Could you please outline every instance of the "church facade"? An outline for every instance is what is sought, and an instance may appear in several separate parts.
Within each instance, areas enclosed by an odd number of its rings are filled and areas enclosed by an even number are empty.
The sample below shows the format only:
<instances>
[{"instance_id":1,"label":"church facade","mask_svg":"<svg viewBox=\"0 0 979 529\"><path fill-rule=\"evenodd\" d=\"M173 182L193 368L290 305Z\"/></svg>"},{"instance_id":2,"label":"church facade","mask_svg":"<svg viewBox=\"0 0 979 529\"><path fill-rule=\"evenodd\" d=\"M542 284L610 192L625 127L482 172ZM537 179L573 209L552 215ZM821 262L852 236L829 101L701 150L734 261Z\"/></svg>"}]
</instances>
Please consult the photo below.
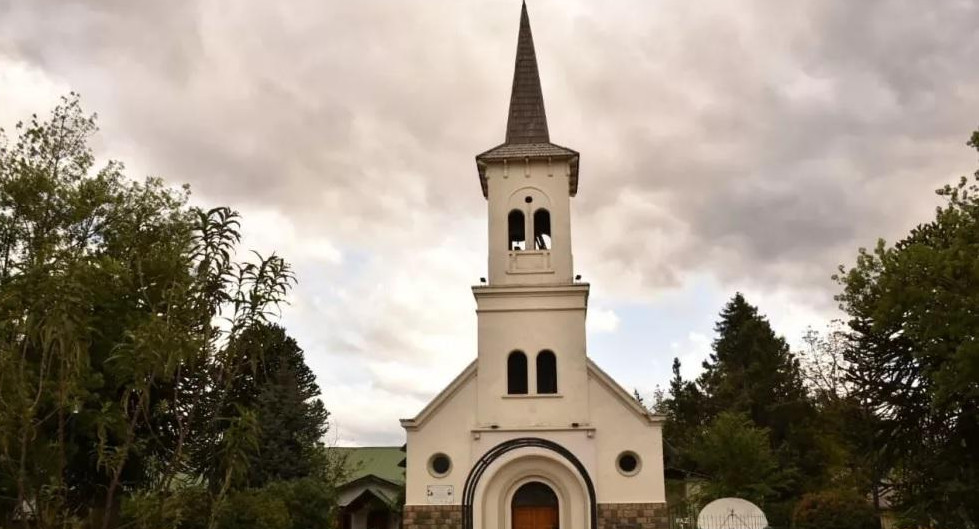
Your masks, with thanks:
<instances>
[{"instance_id":1,"label":"church facade","mask_svg":"<svg viewBox=\"0 0 979 529\"><path fill-rule=\"evenodd\" d=\"M579 153L550 142L535 51L525 4L521 12L515 68L505 142L475 157L479 179L488 207L488 275L486 284L473 287L478 324L478 358L414 418L401 420L407 434L406 485L403 525L405 529L656 529L667 527L662 446L662 418L651 414L586 356L586 319L589 285L576 278L572 261L570 207L578 187Z\"/></svg>"}]
</instances>

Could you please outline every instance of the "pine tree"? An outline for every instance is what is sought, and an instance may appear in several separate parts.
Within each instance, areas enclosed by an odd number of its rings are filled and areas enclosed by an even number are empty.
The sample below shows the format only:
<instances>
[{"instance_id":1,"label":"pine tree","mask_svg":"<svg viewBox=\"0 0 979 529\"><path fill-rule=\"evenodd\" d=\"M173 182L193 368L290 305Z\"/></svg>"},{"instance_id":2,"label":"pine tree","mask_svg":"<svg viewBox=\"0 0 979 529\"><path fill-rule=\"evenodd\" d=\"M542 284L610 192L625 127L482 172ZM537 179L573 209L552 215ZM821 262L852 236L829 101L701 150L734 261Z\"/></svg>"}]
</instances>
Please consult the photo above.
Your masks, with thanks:
<instances>
[{"instance_id":1,"label":"pine tree","mask_svg":"<svg viewBox=\"0 0 979 529\"><path fill-rule=\"evenodd\" d=\"M665 455L667 468L686 474L694 471L697 464L690 459L691 449L702 433L709 419L704 396L693 381L684 380L680 372L681 364L678 358L674 358L672 369L673 375L669 385L669 394L663 401L662 406L667 417L664 427L664 438L666 445Z\"/></svg>"},{"instance_id":2,"label":"pine tree","mask_svg":"<svg viewBox=\"0 0 979 529\"><path fill-rule=\"evenodd\" d=\"M775 519L788 519L792 501L803 493L820 488L827 480L827 469L819 438L816 410L806 392L798 361L791 352L784 338L776 335L767 319L738 292L726 305L715 328L718 335L713 344L713 352L703 365L704 370L697 383L704 395L707 416L713 418L724 412L740 413L748 417L754 426L768 430L772 449L779 462L780 486L769 503Z\"/></svg>"},{"instance_id":3,"label":"pine tree","mask_svg":"<svg viewBox=\"0 0 979 529\"><path fill-rule=\"evenodd\" d=\"M758 309L747 302L740 292L723 309L720 321L714 326L718 336L713 343L713 352L703 366L705 370L697 382L710 399L713 415L722 410L746 413L755 425L771 429L773 442L778 446L792 435L793 423L810 414L811 410L803 383L799 365L784 338L777 336L764 316L759 314Z\"/></svg>"},{"instance_id":4,"label":"pine tree","mask_svg":"<svg viewBox=\"0 0 979 529\"><path fill-rule=\"evenodd\" d=\"M243 335L239 345L242 360L247 364L246 374L236 382L233 405L256 410L261 429L258 441L258 449L249 466L247 486L259 487L273 481L297 479L319 474L323 447L322 438L327 431L329 413L319 398L320 390L315 381L315 376L305 362L303 349L277 325L262 325L250 330Z\"/></svg>"}]
</instances>

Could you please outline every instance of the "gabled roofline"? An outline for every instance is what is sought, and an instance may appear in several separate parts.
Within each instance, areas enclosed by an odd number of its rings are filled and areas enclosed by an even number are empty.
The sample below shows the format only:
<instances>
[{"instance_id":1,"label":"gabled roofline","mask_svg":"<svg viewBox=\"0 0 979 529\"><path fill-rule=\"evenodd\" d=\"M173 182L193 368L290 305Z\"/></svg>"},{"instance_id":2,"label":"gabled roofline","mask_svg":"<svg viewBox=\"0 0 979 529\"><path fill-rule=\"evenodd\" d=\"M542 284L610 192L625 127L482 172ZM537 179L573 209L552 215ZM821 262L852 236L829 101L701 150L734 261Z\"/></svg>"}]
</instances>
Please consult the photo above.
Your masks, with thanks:
<instances>
[{"instance_id":1,"label":"gabled roofline","mask_svg":"<svg viewBox=\"0 0 979 529\"><path fill-rule=\"evenodd\" d=\"M659 424L664 423L666 416L652 413L637 402L635 398L631 395L621 386L588 357L587 362L588 373L595 376L596 380L604 385L613 392L613 394L638 416L643 419L649 424Z\"/></svg>"},{"instance_id":2,"label":"gabled roofline","mask_svg":"<svg viewBox=\"0 0 979 529\"><path fill-rule=\"evenodd\" d=\"M420 412L414 418L404 419L400 419L401 426L406 430L415 430L422 426L430 416L456 393L465 383L476 375L478 361L474 360L441 392Z\"/></svg>"},{"instance_id":3,"label":"gabled roofline","mask_svg":"<svg viewBox=\"0 0 979 529\"><path fill-rule=\"evenodd\" d=\"M374 474L366 474L354 479L337 485L337 488L346 488L367 481L374 481L394 487L403 487L405 482L398 482L387 479Z\"/></svg>"},{"instance_id":4,"label":"gabled roofline","mask_svg":"<svg viewBox=\"0 0 979 529\"><path fill-rule=\"evenodd\" d=\"M360 494L350 500L350 501L343 505L337 505L340 507L345 509L359 502L366 496L373 497L390 509L395 509L397 499L388 497L383 491L375 490L369 487Z\"/></svg>"},{"instance_id":5,"label":"gabled roofline","mask_svg":"<svg viewBox=\"0 0 979 529\"><path fill-rule=\"evenodd\" d=\"M417 430L467 382L477 375L477 361L474 360L441 392L415 417L400 420L401 426L406 430L410 431ZM652 413L638 403L634 397L630 394L595 363L587 357L587 369L589 375L593 375L597 381L605 386L628 408L638 417L651 425L664 423L666 416Z\"/></svg>"}]
</instances>

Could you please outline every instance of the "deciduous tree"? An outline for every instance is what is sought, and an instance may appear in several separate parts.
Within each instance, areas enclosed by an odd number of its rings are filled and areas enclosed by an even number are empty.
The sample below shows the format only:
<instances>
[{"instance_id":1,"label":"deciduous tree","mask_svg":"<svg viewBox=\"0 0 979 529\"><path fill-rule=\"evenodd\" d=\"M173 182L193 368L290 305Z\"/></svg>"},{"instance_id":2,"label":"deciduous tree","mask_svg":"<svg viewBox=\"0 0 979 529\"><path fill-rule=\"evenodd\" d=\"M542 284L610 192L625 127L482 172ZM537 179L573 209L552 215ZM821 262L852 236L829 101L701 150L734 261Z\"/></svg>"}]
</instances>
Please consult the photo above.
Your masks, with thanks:
<instances>
[{"instance_id":1,"label":"deciduous tree","mask_svg":"<svg viewBox=\"0 0 979 529\"><path fill-rule=\"evenodd\" d=\"M945 185L937 194L946 202L936 210L935 218L914 228L907 236L891 247L880 240L873 250L860 250L854 268L840 267L838 279L844 291L836 298L848 316L847 373L859 396L869 404L878 422L874 444L889 467L895 487L894 503L909 523L939 528L974 527L979 523L979 396L979 232L979 170L972 180L963 177L956 185ZM979 151L979 130L967 142Z\"/></svg>"},{"instance_id":2,"label":"deciduous tree","mask_svg":"<svg viewBox=\"0 0 979 529\"><path fill-rule=\"evenodd\" d=\"M112 161L96 172L88 140L96 131L94 117L83 114L77 96L71 95L45 121L36 117L17 127L18 139L12 144L0 133L0 525L21 524L27 527L114 526L122 503L139 505L132 523L168 519L166 509L182 505L182 489L195 490L204 482L210 511L206 523L214 528L221 508L237 480L247 479L262 441L257 418L262 402L238 405L233 392L239 379L248 375L248 359L236 344L254 328L267 325L294 281L289 265L278 256L240 258L237 214L225 207L203 210L188 206L188 189L172 189L156 178L138 182L125 178L123 165ZM293 368L297 399L310 392L311 373ZM304 425L299 436L306 440L319 431L317 425Z\"/></svg>"}]
</instances>

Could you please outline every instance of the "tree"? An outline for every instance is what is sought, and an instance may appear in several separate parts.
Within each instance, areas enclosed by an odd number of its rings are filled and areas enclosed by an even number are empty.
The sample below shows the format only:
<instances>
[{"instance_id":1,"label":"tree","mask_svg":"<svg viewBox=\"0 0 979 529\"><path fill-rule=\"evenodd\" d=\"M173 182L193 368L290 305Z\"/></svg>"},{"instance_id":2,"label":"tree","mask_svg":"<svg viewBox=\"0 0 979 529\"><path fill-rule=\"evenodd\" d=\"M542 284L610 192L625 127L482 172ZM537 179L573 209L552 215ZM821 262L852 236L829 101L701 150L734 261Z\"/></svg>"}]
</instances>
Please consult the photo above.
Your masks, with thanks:
<instances>
[{"instance_id":1,"label":"tree","mask_svg":"<svg viewBox=\"0 0 979 529\"><path fill-rule=\"evenodd\" d=\"M235 258L239 239L237 215L227 207L202 210L187 206L189 191L169 188L159 178L138 182L125 178L122 165L113 161L93 174L94 158L86 142L96 131L95 118L84 114L74 93L57 106L46 122L36 117L17 125L18 139L12 146L0 131L0 526L14 523L41 528L78 524L105 528L116 524L120 506L131 497L154 507L142 513L156 520L180 489L213 477L209 494L211 527L232 483L248 473L257 442L256 408L239 407L234 414L223 413L245 365L234 344L253 327L266 324L294 281L288 264L275 255L242 261Z\"/></svg>"},{"instance_id":2,"label":"tree","mask_svg":"<svg viewBox=\"0 0 979 529\"><path fill-rule=\"evenodd\" d=\"M838 320L824 335L809 327L802 339L807 348L797 355L800 361L800 370L805 384L816 400L826 402L846 399L852 395L854 389L845 376L849 364L845 358L846 335L844 330L840 328Z\"/></svg>"},{"instance_id":3,"label":"tree","mask_svg":"<svg viewBox=\"0 0 979 529\"><path fill-rule=\"evenodd\" d=\"M136 433L146 425L145 412L154 400L149 387L179 351L178 347L153 348L183 321L170 301L189 281L188 268L178 265L179 249L189 246L192 223L184 192L168 189L157 179L141 183L124 180L121 164L111 162L92 175L93 157L85 142L95 131L94 118L83 115L75 95L56 108L50 120L16 125L20 136L12 148L0 132L0 427L0 469L14 485L13 502L0 503L0 517L28 522L27 505L38 525L54 524L83 510L78 501L89 503L96 497L111 505L121 483L144 483L146 459L160 447L155 442L137 442Z\"/></svg>"},{"instance_id":4,"label":"tree","mask_svg":"<svg viewBox=\"0 0 979 529\"><path fill-rule=\"evenodd\" d=\"M258 448L250 463L247 481L249 486L259 487L271 481L296 479L321 474L322 453L325 448L321 441L328 429L328 412L319 397L320 391L314 375L305 362L303 352L294 339L287 336L284 329L276 325L258 325L245 332L233 346L245 367L234 385L232 404L256 409L261 430L258 441Z\"/></svg>"},{"instance_id":5,"label":"tree","mask_svg":"<svg viewBox=\"0 0 979 529\"><path fill-rule=\"evenodd\" d=\"M680 372L681 364L678 358L674 358L672 368L673 376L670 381L668 397L663 398L661 406L667 418L665 422L663 432L666 449L664 454L666 467L686 475L697 474L695 462L691 460L691 449L701 436L710 419L705 397L693 381L684 380Z\"/></svg>"},{"instance_id":6,"label":"tree","mask_svg":"<svg viewBox=\"0 0 979 529\"><path fill-rule=\"evenodd\" d=\"M725 411L717 416L703 435L697 439L691 451L691 457L708 477L703 489L704 500L709 501L723 497L738 497L746 499L763 506L766 501L775 497L784 486L785 473L780 471L778 462L771 449L768 431L754 426L745 414Z\"/></svg>"},{"instance_id":7,"label":"tree","mask_svg":"<svg viewBox=\"0 0 979 529\"><path fill-rule=\"evenodd\" d=\"M783 338L775 334L766 318L759 313L757 308L747 303L742 294L737 293L724 308L715 329L718 335L713 344L713 352L703 365L704 371L698 382L715 410L739 411L747 414L756 425L771 429L774 444L779 445L792 436L794 426L812 414L802 380L799 364Z\"/></svg>"},{"instance_id":8,"label":"tree","mask_svg":"<svg viewBox=\"0 0 979 529\"><path fill-rule=\"evenodd\" d=\"M718 334L713 344L713 352L703 365L704 371L696 383L703 394L707 417L716 417L723 412L741 413L748 417L754 426L768 431L771 448L780 468L780 486L777 490L777 498L769 498L768 510L776 523L788 523L792 504L805 492L819 489L825 485L829 477L825 444L821 442L817 413L804 384L800 365L783 338L776 335L766 318L738 292L725 306L715 327Z\"/></svg>"},{"instance_id":9,"label":"tree","mask_svg":"<svg viewBox=\"0 0 979 529\"><path fill-rule=\"evenodd\" d=\"M865 498L852 492L836 491L827 491L803 496L793 513L793 528L798 529L879 529L879 521L873 509L868 503Z\"/></svg>"},{"instance_id":10,"label":"tree","mask_svg":"<svg viewBox=\"0 0 979 529\"><path fill-rule=\"evenodd\" d=\"M882 496L889 491L889 484L877 445L878 420L867 401L858 395L857 388L845 375L852 367L846 359L847 336L843 329L834 324L824 336L810 328L803 338L808 347L799 354L804 378L813 398L813 402L818 412L819 438L826 464L830 469L832 494L841 490L854 491L870 498L875 509L880 510Z\"/></svg>"},{"instance_id":11,"label":"tree","mask_svg":"<svg viewBox=\"0 0 979 529\"><path fill-rule=\"evenodd\" d=\"M854 268L841 267L836 278L844 290L836 298L848 316L847 375L879 422L874 441L890 471L895 487L894 504L908 523L934 527L975 527L979 518L979 412L979 284L979 183L979 170L972 181L963 177L956 186L947 185L936 192L946 203L936 209L935 218L914 228L904 239L889 247L881 239L872 251L860 249ZM968 144L979 151L979 130L973 134Z\"/></svg>"}]
</instances>

